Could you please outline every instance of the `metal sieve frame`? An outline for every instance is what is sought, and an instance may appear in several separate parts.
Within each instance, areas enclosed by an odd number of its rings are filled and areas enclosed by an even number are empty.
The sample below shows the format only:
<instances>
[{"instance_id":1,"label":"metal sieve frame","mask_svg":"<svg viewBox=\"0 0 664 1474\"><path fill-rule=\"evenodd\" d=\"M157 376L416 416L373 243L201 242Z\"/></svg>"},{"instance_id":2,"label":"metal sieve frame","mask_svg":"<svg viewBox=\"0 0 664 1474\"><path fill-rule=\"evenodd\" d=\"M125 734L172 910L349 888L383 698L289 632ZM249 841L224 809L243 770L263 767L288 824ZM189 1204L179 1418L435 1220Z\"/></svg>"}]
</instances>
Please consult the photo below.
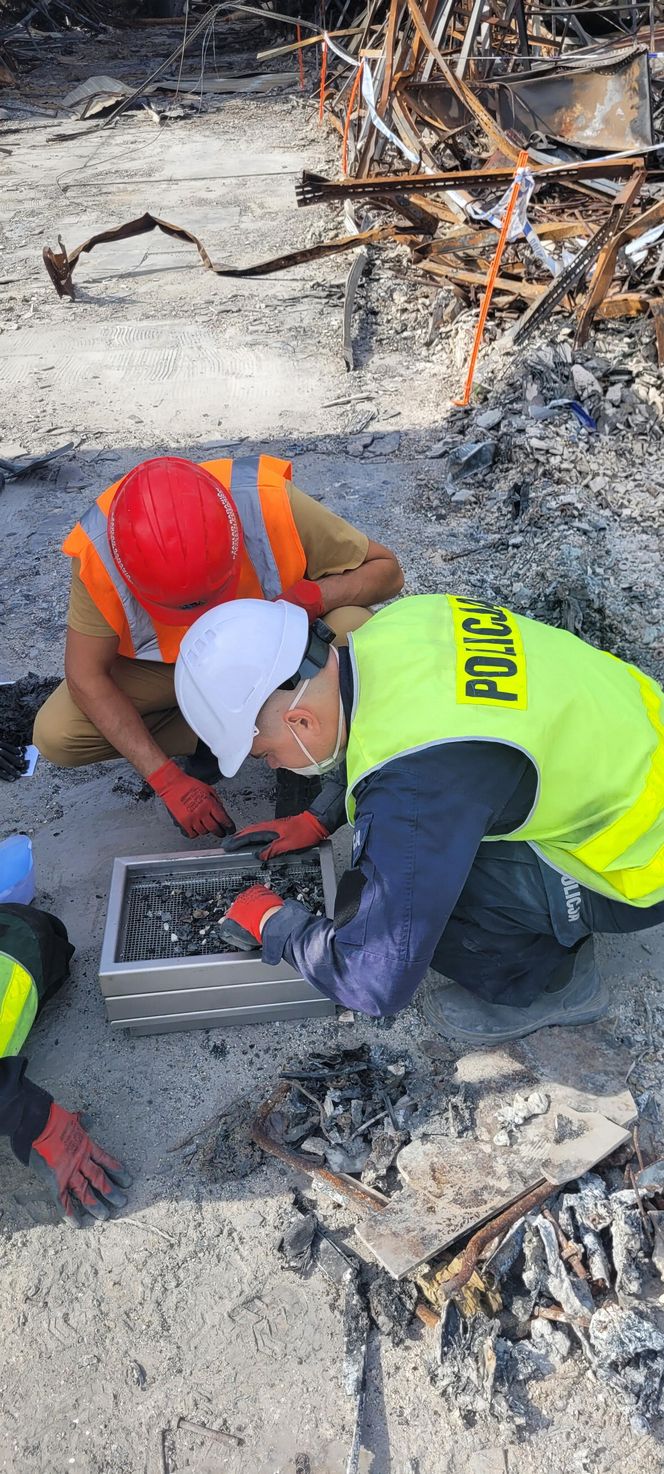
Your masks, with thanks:
<instances>
[{"instance_id":1,"label":"metal sieve frame","mask_svg":"<svg viewBox=\"0 0 664 1474\"><path fill-rule=\"evenodd\" d=\"M204 878L240 871L250 886L254 872L262 868L262 862L250 851L229 855L213 850L121 857L114 861L99 970L100 985L110 1025L141 1034L334 1014L335 1005L310 986L285 960L273 967L263 964L258 953L231 952L119 961L125 933L128 896L137 880ZM327 841L312 851L279 858L279 866L292 871L309 870L319 864L326 914L333 916L336 886L332 847Z\"/></svg>"}]
</instances>

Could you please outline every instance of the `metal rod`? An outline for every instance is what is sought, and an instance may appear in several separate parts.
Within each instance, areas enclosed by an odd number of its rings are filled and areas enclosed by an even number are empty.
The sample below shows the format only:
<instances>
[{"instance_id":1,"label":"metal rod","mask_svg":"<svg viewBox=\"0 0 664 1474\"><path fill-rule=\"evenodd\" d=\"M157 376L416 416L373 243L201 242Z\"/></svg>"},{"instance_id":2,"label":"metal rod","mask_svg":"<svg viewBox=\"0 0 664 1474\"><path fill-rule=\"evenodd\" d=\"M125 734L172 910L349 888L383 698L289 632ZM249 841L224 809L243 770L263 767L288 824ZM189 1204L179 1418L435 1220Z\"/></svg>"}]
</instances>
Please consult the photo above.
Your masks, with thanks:
<instances>
[{"instance_id":1,"label":"metal rod","mask_svg":"<svg viewBox=\"0 0 664 1474\"><path fill-rule=\"evenodd\" d=\"M290 1167L322 1178L345 1196L365 1207L369 1206L374 1211L379 1211L388 1205L389 1199L376 1189L371 1189L359 1184L344 1174L339 1174L313 1160L309 1155L293 1151L270 1135L267 1129L267 1123L271 1115L284 1101L290 1088L290 1082L283 1082L260 1108L251 1128L251 1137L263 1150L277 1157Z\"/></svg>"},{"instance_id":2,"label":"metal rod","mask_svg":"<svg viewBox=\"0 0 664 1474\"><path fill-rule=\"evenodd\" d=\"M245 1440L238 1435L228 1433L223 1430L216 1430L180 1416L177 1423L177 1427L200 1435L219 1443L230 1444L240 1447L244 1446Z\"/></svg>"},{"instance_id":3,"label":"metal rod","mask_svg":"<svg viewBox=\"0 0 664 1474\"><path fill-rule=\"evenodd\" d=\"M459 1268L455 1274L445 1281L442 1287L448 1299L465 1286L476 1268L481 1252L496 1238L502 1238L507 1232L520 1218L545 1202L547 1198L559 1190L559 1185L546 1181L520 1198L502 1213L479 1229L469 1240L460 1258Z\"/></svg>"},{"instance_id":4,"label":"metal rod","mask_svg":"<svg viewBox=\"0 0 664 1474\"><path fill-rule=\"evenodd\" d=\"M456 68L456 74L459 79L463 80L468 62L475 43L482 19L486 0L475 0L467 26Z\"/></svg>"}]
</instances>

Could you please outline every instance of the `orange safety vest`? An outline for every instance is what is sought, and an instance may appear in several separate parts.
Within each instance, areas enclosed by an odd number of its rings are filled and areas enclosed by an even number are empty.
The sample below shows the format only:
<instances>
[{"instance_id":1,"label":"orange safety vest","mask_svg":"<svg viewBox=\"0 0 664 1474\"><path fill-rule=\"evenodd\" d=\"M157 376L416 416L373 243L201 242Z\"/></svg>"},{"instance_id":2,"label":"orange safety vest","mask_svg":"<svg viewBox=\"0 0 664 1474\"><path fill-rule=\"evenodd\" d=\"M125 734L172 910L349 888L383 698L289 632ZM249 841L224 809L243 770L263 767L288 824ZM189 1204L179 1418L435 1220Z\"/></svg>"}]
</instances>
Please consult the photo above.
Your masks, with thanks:
<instances>
[{"instance_id":1,"label":"orange safety vest","mask_svg":"<svg viewBox=\"0 0 664 1474\"><path fill-rule=\"evenodd\" d=\"M292 478L292 463L266 455L254 457L215 460L201 463L232 496L243 530L242 567L237 597L274 599L306 575L306 557L294 519L286 485ZM131 658L175 662L187 626L171 626L155 622L126 586L112 556L107 535L108 510L121 481L117 481L101 494L69 534L62 546L63 553L80 561L80 578L95 604L119 638L119 654Z\"/></svg>"}]
</instances>

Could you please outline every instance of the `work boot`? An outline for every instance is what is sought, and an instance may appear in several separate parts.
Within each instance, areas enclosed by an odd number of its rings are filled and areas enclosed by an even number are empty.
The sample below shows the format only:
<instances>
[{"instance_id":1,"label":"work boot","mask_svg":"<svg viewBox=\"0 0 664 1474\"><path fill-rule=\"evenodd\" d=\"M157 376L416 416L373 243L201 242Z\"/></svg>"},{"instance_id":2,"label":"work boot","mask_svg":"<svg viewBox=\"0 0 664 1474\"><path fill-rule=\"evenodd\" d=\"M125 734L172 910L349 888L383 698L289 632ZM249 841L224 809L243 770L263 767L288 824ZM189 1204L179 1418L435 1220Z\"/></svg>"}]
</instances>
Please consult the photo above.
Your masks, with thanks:
<instances>
[{"instance_id":1,"label":"work boot","mask_svg":"<svg viewBox=\"0 0 664 1474\"><path fill-rule=\"evenodd\" d=\"M545 1026L569 1026L590 1023L604 1016L608 1010L608 991L595 963L593 938L589 937L559 968L539 997L527 1007L489 1003L456 983L426 983L419 1004L426 1020L445 1036L482 1044L498 1043L523 1037Z\"/></svg>"},{"instance_id":2,"label":"work boot","mask_svg":"<svg viewBox=\"0 0 664 1474\"><path fill-rule=\"evenodd\" d=\"M200 781L212 785L217 783L221 778L221 774L216 757L205 743L199 738L194 753L186 757L182 768L187 775Z\"/></svg>"}]
</instances>

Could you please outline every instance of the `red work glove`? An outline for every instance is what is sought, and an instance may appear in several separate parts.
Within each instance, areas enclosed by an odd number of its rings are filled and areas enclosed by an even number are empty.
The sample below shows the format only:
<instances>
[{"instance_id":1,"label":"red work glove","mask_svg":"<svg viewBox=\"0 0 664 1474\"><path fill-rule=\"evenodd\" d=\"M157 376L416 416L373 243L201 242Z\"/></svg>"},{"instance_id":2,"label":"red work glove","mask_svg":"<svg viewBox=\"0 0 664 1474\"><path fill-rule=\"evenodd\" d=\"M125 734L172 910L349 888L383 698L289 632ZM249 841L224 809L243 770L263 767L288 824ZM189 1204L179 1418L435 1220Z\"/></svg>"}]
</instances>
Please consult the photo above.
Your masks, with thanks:
<instances>
[{"instance_id":1,"label":"red work glove","mask_svg":"<svg viewBox=\"0 0 664 1474\"><path fill-rule=\"evenodd\" d=\"M283 900L266 886L256 885L241 893L232 904L219 926L220 935L225 943L243 950L251 950L261 946L262 940L261 927L267 913L284 905Z\"/></svg>"},{"instance_id":2,"label":"red work glove","mask_svg":"<svg viewBox=\"0 0 664 1474\"><path fill-rule=\"evenodd\" d=\"M268 861L282 854L309 849L329 837L329 832L311 811L305 811L297 815L283 819L250 825L236 832L233 838L225 841L223 846L224 852L233 853L243 850L256 851L259 845L267 846L258 850L260 860Z\"/></svg>"},{"instance_id":3,"label":"red work glove","mask_svg":"<svg viewBox=\"0 0 664 1474\"><path fill-rule=\"evenodd\" d=\"M310 623L324 615L324 608L322 590L316 582L303 578L282 593L277 597L284 601L292 603L304 609L307 613Z\"/></svg>"},{"instance_id":4,"label":"red work glove","mask_svg":"<svg viewBox=\"0 0 664 1474\"><path fill-rule=\"evenodd\" d=\"M185 835L190 838L209 833L224 835L234 833L235 826L212 787L185 774L173 760L169 760L147 777L147 781L162 800L169 811L174 821Z\"/></svg>"},{"instance_id":5,"label":"red work glove","mask_svg":"<svg viewBox=\"0 0 664 1474\"><path fill-rule=\"evenodd\" d=\"M132 1179L118 1160L108 1154L93 1141L82 1125L80 1113L70 1113L54 1102L51 1106L46 1126L40 1135L33 1141L28 1164L45 1180L63 1218L74 1227L81 1227L86 1212L96 1219L109 1219L110 1207L123 1208L128 1199L121 1189L130 1186Z\"/></svg>"}]
</instances>

